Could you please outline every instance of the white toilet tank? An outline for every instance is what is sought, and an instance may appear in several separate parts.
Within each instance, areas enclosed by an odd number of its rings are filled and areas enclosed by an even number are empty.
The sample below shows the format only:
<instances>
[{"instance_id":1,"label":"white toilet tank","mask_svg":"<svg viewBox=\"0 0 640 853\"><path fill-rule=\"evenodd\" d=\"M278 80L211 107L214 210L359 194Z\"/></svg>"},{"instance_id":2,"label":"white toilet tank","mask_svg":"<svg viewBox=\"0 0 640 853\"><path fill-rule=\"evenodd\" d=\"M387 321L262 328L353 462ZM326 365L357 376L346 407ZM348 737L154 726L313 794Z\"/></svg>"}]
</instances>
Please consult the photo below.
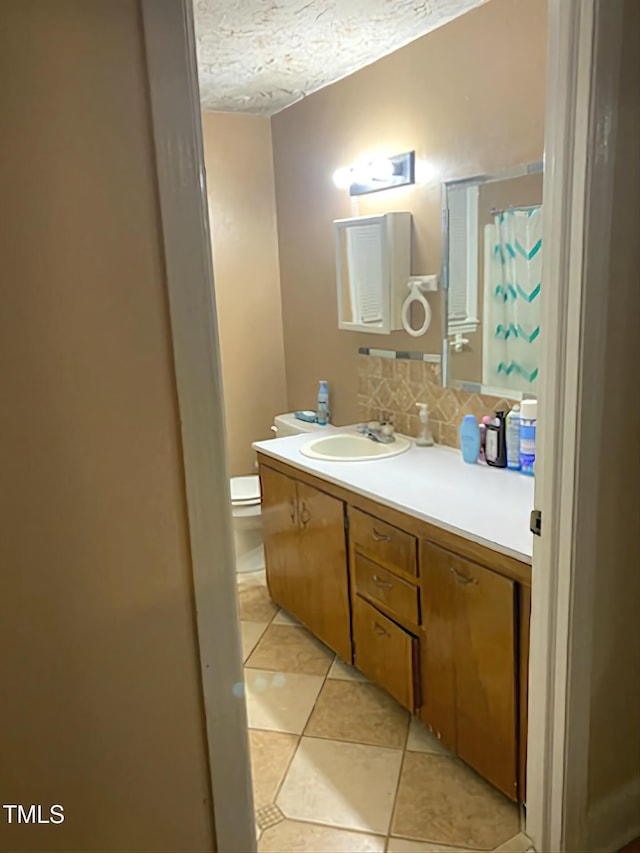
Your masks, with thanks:
<instances>
[{"instance_id":1,"label":"white toilet tank","mask_svg":"<svg viewBox=\"0 0 640 853\"><path fill-rule=\"evenodd\" d=\"M276 415L274 419L274 424L271 428L277 438L321 430L326 430L327 426L322 426L313 422L306 422L299 419L292 413L287 413Z\"/></svg>"},{"instance_id":2,"label":"white toilet tank","mask_svg":"<svg viewBox=\"0 0 640 853\"><path fill-rule=\"evenodd\" d=\"M257 475L231 478L232 510L236 558L236 570L239 574L258 571L264 569L264 554L262 542L261 517L261 500L259 479ZM275 416L271 429L278 438L327 428L314 423L305 422L296 418L292 412Z\"/></svg>"}]
</instances>

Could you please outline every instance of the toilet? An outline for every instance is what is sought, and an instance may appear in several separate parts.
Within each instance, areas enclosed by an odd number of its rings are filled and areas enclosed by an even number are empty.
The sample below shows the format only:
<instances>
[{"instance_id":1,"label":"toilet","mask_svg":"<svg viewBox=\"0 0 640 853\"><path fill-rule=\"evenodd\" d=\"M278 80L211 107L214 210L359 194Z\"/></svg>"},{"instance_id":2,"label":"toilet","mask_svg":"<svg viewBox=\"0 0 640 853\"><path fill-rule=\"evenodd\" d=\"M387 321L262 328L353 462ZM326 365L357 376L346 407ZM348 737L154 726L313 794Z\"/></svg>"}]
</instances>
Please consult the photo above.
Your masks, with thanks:
<instances>
[{"instance_id":1,"label":"toilet","mask_svg":"<svg viewBox=\"0 0 640 853\"><path fill-rule=\"evenodd\" d=\"M231 478L230 486L236 558L236 572L240 574L259 571L265 568L261 523L261 501L260 482L258 474ZM302 422L291 413L276 415L272 428L276 438L327 429L315 423Z\"/></svg>"}]
</instances>

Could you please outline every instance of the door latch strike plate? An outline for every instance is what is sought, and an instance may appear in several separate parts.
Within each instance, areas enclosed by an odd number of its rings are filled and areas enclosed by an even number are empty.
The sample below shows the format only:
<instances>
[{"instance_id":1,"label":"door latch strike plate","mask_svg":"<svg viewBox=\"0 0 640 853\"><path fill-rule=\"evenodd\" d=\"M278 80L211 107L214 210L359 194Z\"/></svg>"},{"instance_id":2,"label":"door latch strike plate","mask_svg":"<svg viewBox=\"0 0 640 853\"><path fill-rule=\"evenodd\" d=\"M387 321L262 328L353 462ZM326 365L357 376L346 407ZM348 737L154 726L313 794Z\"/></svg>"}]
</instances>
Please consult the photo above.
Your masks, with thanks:
<instances>
[{"instance_id":1,"label":"door latch strike plate","mask_svg":"<svg viewBox=\"0 0 640 853\"><path fill-rule=\"evenodd\" d=\"M534 535L541 536L541 510L533 510L530 515L530 530Z\"/></svg>"}]
</instances>

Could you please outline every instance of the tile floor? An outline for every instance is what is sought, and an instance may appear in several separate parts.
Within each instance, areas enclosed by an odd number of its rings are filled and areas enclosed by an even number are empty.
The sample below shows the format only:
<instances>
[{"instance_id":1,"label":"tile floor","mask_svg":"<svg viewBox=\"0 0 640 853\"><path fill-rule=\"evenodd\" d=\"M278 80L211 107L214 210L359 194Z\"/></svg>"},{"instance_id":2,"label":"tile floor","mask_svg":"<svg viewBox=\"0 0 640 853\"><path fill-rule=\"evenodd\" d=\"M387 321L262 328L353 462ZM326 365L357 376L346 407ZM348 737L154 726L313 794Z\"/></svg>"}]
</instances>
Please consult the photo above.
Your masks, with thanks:
<instances>
[{"instance_id":1,"label":"tile floor","mask_svg":"<svg viewBox=\"0 0 640 853\"><path fill-rule=\"evenodd\" d=\"M338 658L299 624L270 601L263 573L241 576L238 583L254 793L259 852L308 853L425 853L429 851L528 850L527 836L520 835L519 809L452 755L426 729L387 694Z\"/></svg>"}]
</instances>

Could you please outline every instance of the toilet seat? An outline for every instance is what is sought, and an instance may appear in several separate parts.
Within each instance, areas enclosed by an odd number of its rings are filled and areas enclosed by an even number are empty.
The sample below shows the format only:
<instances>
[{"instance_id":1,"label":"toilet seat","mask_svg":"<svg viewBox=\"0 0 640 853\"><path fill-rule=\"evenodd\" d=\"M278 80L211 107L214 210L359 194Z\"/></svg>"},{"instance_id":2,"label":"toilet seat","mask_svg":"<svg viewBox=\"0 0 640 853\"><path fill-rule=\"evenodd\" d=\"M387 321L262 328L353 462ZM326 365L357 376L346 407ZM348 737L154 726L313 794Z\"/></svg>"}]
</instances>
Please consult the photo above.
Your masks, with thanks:
<instances>
[{"instance_id":1,"label":"toilet seat","mask_svg":"<svg viewBox=\"0 0 640 853\"><path fill-rule=\"evenodd\" d=\"M230 490L232 503L234 507L247 507L260 505L261 500L260 481L258 475L248 475L250 476L233 477L230 481Z\"/></svg>"}]
</instances>

